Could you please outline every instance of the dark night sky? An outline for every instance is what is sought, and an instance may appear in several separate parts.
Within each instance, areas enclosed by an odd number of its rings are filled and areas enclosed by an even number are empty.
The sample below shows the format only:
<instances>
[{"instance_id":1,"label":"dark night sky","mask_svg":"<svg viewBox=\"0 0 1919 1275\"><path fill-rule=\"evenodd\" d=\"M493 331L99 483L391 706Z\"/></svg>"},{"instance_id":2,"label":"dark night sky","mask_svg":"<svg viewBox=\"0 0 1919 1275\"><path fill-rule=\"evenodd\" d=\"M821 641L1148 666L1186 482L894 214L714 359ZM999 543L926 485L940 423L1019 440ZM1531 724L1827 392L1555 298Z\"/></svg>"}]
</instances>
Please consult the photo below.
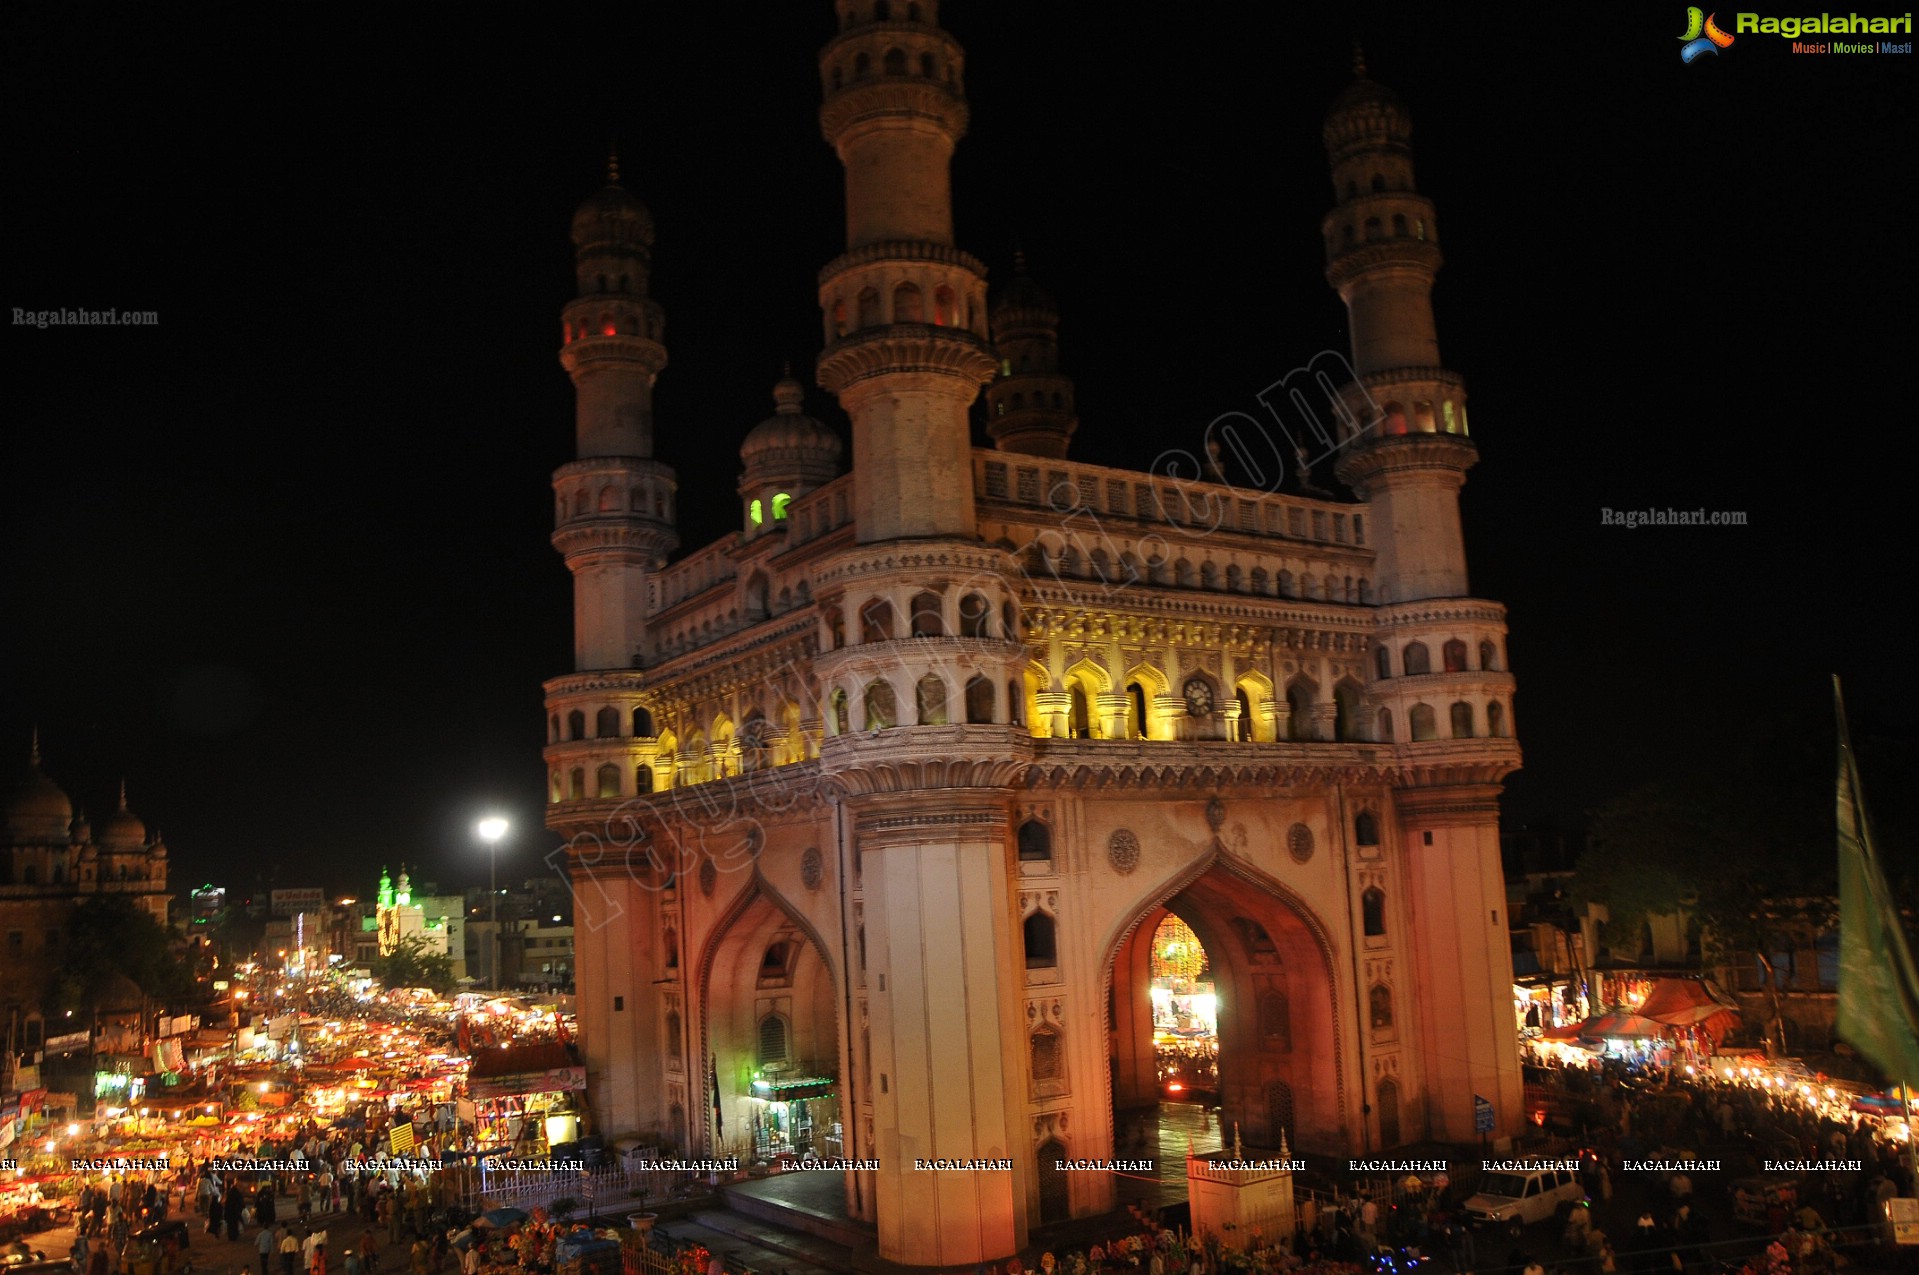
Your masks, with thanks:
<instances>
[{"instance_id":1,"label":"dark night sky","mask_svg":"<svg viewBox=\"0 0 1919 1275\"><path fill-rule=\"evenodd\" d=\"M168 835L178 886L278 869L282 882L360 889L383 861L413 860L444 882L485 880L469 820L495 804L516 816L512 866L538 870L542 680L570 667L570 591L550 533L549 471L571 455L571 389L556 360L573 207L594 188L610 137L659 226L655 283L672 360L657 394L661 455L680 469L684 541L701 545L735 525L736 442L765 414L781 361L808 366L820 344L814 275L841 247L839 166L818 135L816 51L833 26L819 3L495 10L378 11L14 5L5 14L5 307L157 310L157 328L6 328L5 577L0 599L0 749L24 762L29 724L40 723L49 771L95 813L125 773L136 810ZM1915 102L1911 57L1793 57L1776 37L1743 36L1720 58L1680 64L1680 6L1608 10L1603 20L1441 6L1350 11L1232 3L1162 8L1165 21L1127 28L1101 7L954 2L944 17L966 47L974 124L954 168L960 242L1004 275L1016 241L1063 306L1063 355L1081 390L1077 458L1142 467L1326 347L1345 348L1342 310L1322 279L1318 224L1331 199L1318 127L1360 31L1373 72L1412 107L1421 189L1436 200L1448 260L1435 299L1445 361L1467 378L1482 456L1463 497L1476 592L1509 603L1526 771L1511 785L1511 817L1569 816L1653 776L1690 773L1750 734L1823 722L1827 672L1842 672L1857 716L1908 735L1915 689L1886 595L1911 588L1903 524L1912 343ZM1602 528L1600 509L1670 506L1748 511L1745 529ZM843 425L834 403L813 390L809 410Z\"/></svg>"}]
</instances>

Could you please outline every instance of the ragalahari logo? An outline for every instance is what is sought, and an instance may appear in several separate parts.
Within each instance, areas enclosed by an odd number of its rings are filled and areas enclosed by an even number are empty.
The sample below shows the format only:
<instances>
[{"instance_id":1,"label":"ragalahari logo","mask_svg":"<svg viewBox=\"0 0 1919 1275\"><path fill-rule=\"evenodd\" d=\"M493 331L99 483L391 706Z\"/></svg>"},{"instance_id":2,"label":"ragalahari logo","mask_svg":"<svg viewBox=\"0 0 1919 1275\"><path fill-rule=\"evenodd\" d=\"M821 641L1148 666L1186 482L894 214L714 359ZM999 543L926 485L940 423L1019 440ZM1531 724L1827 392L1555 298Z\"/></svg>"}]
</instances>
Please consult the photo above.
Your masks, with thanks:
<instances>
[{"instance_id":1,"label":"ragalahari logo","mask_svg":"<svg viewBox=\"0 0 1919 1275\"><path fill-rule=\"evenodd\" d=\"M1683 62L1688 65L1704 54L1717 54L1718 50L1730 46L1735 38L1715 25L1716 13L1708 16L1699 7L1688 7L1687 12L1687 28L1679 38L1684 42L1680 51Z\"/></svg>"}]
</instances>

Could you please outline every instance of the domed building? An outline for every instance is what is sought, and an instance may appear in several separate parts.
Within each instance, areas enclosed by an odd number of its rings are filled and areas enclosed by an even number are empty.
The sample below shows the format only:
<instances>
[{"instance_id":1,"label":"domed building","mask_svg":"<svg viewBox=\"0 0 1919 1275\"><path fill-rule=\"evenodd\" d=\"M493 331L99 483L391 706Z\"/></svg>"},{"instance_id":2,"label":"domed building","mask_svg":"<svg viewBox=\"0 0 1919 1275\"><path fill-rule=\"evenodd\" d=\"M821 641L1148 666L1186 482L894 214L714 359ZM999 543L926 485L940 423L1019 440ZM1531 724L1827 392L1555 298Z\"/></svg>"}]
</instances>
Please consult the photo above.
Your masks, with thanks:
<instances>
[{"instance_id":1,"label":"domed building","mask_svg":"<svg viewBox=\"0 0 1919 1275\"><path fill-rule=\"evenodd\" d=\"M775 415L743 432L740 530L676 558L678 475L655 457L654 382L667 365L663 308L648 292L655 226L616 175L573 219L578 295L564 306L561 361L576 386L575 458L554 472L555 544L573 577L574 670L546 682L548 826L564 838L578 913L577 997L594 1132L705 1155L835 1162L843 1219L891 1262L956 1270L1007 1259L1042 1225L1114 1210L1115 1175L1067 1168L1174 1142L1179 1076L1208 1101L1247 1147L1355 1157L1416 1143L1511 1138L1524 1123L1499 846L1499 786L1519 765L1503 606L1469 591L1458 494L1478 451L1467 431L1464 382L1441 361L1430 293L1442 262L1433 207L1414 185L1410 113L1361 66L1323 120L1333 201L1320 226L1327 282L1346 308L1351 357L1323 354L1261 396L1276 417L1293 400L1316 412L1294 483L1231 486L1217 461L1198 479L1114 469L1070 455L1086 433L1059 338L1063 307L1017 262L1001 289L955 238L949 162L969 123L962 51L931 1L835 0L837 27L818 52L821 130L844 170L846 245L817 275L822 344L811 379L850 420L850 472L837 433L806 414L799 381L778 382ZM971 429L983 397L987 445Z\"/></svg>"},{"instance_id":2,"label":"domed building","mask_svg":"<svg viewBox=\"0 0 1919 1275\"><path fill-rule=\"evenodd\" d=\"M67 915L81 900L105 894L124 894L163 925L168 922L167 848L129 808L124 783L113 811L96 829L44 769L36 736L31 748L26 773L15 782L0 821L0 939L0 1018L11 1022L17 1010L24 1040L35 1043L44 1036L39 998L49 971L58 964Z\"/></svg>"}]
</instances>

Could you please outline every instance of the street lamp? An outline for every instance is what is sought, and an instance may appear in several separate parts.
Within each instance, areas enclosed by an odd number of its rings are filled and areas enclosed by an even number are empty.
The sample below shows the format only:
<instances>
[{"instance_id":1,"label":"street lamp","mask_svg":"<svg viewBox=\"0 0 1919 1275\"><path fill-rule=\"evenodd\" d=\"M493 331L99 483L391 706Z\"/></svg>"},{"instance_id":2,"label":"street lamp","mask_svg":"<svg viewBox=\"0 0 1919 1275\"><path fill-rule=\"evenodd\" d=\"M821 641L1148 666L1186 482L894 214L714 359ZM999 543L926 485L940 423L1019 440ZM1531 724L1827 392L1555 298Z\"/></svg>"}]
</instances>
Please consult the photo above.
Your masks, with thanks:
<instances>
[{"instance_id":1,"label":"street lamp","mask_svg":"<svg viewBox=\"0 0 1919 1275\"><path fill-rule=\"evenodd\" d=\"M489 954L489 981L495 989L499 989L498 962L500 949L497 922L497 847L510 826L504 817L495 815L483 818L475 825L478 834L489 846L489 913L490 931Z\"/></svg>"}]
</instances>

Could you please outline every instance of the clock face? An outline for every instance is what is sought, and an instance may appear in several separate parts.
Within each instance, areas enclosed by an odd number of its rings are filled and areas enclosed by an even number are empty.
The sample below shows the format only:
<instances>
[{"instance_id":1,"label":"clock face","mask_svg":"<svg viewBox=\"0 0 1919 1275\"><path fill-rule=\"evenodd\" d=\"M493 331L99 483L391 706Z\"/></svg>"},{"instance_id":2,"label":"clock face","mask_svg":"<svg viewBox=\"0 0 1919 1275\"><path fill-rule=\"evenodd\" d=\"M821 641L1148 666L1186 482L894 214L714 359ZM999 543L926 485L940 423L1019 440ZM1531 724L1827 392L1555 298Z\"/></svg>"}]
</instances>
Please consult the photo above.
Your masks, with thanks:
<instances>
[{"instance_id":1,"label":"clock face","mask_svg":"<svg viewBox=\"0 0 1919 1275\"><path fill-rule=\"evenodd\" d=\"M1183 693L1189 715L1196 716L1207 716L1213 711L1213 692L1210 684L1203 677L1195 676L1186 681L1183 686Z\"/></svg>"}]
</instances>

